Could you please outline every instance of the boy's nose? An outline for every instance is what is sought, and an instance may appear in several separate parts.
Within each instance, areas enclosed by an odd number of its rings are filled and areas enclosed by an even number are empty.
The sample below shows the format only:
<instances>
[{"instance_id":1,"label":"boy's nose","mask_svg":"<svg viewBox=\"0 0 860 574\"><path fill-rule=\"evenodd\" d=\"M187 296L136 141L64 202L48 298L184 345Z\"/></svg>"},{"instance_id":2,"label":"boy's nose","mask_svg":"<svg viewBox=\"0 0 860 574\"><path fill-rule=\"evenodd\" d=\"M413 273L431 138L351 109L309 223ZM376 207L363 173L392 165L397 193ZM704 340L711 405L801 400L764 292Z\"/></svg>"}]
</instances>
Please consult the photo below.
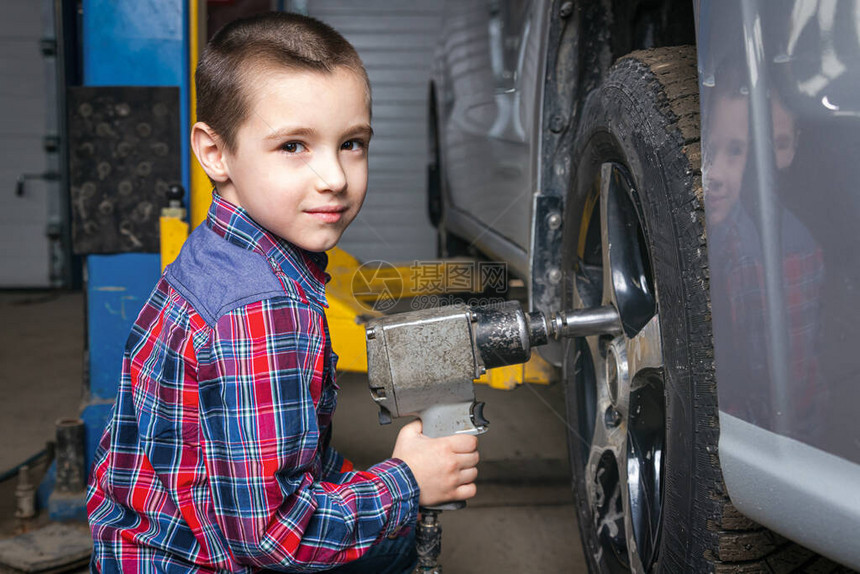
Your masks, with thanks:
<instances>
[{"instance_id":1,"label":"boy's nose","mask_svg":"<svg viewBox=\"0 0 860 574\"><path fill-rule=\"evenodd\" d=\"M344 190L347 184L346 175L342 165L337 157L322 157L308 165L313 169L317 177L316 189L320 192L333 192L338 193Z\"/></svg>"},{"instance_id":2,"label":"boy's nose","mask_svg":"<svg viewBox=\"0 0 860 574\"><path fill-rule=\"evenodd\" d=\"M710 152L703 159L703 172L707 174L711 181L722 178L729 166L725 154L718 152Z\"/></svg>"}]
</instances>

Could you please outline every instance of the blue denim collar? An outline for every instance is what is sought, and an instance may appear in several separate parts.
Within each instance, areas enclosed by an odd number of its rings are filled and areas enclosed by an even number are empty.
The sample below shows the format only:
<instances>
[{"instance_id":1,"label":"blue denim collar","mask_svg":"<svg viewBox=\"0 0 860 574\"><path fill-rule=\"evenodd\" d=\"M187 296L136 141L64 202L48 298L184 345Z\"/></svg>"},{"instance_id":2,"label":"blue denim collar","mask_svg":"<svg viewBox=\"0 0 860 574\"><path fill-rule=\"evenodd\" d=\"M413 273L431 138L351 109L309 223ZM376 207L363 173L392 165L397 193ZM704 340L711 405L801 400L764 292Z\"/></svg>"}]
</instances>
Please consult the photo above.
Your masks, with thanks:
<instances>
[{"instance_id":1,"label":"blue denim collar","mask_svg":"<svg viewBox=\"0 0 860 574\"><path fill-rule=\"evenodd\" d=\"M213 191L213 200L208 213L206 225L224 239L242 248L260 253L285 274L297 282L306 295L324 307L328 307L325 290L325 283L331 278L325 271L328 260L326 253L315 253L300 248L268 231L253 220L246 210L229 202Z\"/></svg>"}]
</instances>

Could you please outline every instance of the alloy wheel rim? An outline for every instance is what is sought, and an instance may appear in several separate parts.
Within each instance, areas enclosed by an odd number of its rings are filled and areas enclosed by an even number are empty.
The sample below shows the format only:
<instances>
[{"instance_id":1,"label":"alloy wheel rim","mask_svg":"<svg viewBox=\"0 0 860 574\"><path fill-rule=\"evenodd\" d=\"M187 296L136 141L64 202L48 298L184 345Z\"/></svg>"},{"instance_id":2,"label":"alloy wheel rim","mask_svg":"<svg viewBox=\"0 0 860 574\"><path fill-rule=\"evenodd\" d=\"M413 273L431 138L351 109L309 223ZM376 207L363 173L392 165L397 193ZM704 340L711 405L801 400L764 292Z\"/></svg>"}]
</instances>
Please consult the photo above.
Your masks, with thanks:
<instances>
[{"instance_id":1,"label":"alloy wheel rim","mask_svg":"<svg viewBox=\"0 0 860 574\"><path fill-rule=\"evenodd\" d=\"M585 203L594 210L583 217L584 232L578 245L579 263L574 271L573 302L575 308L588 308L609 304L618 309L624 331L592 336L573 341L575 383L579 434L587 499L603 561L611 572L647 572L657 556L662 510L665 440L665 400L661 332L652 272L642 224L633 200L633 181L622 164L605 162L600 169L594 201Z\"/></svg>"}]
</instances>

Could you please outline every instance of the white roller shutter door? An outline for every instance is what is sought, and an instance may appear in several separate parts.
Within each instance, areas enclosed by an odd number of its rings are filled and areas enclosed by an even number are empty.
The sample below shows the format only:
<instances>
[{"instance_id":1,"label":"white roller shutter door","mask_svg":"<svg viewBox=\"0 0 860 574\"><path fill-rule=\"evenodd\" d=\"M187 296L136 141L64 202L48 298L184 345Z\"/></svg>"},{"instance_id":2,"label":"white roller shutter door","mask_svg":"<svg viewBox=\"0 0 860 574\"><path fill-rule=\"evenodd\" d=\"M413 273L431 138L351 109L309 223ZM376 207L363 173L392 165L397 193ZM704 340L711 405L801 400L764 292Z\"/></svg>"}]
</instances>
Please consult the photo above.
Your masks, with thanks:
<instances>
[{"instance_id":1,"label":"white roller shutter door","mask_svg":"<svg viewBox=\"0 0 860 574\"><path fill-rule=\"evenodd\" d=\"M29 287L45 287L49 285L49 247L46 232L48 213L48 185L42 180L27 180L24 196L15 196L16 179L23 173L42 173L46 166L46 157L42 147L45 130L46 89L45 70L39 43L42 33L41 2L33 0L4 0L0 20L0 288Z\"/></svg>"}]
</instances>

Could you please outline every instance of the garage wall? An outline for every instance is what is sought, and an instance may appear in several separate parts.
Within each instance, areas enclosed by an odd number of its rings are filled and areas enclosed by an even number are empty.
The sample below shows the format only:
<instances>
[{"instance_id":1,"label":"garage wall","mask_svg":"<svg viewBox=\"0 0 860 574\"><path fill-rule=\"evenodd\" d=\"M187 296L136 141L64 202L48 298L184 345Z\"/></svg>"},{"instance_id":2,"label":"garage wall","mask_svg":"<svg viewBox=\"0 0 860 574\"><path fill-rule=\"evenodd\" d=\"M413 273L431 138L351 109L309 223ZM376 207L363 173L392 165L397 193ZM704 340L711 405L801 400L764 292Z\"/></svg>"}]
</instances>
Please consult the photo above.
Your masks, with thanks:
<instances>
[{"instance_id":1,"label":"garage wall","mask_svg":"<svg viewBox=\"0 0 860 574\"><path fill-rule=\"evenodd\" d=\"M42 173L46 168L46 158L42 145L45 128L45 67L38 42L42 35L41 2L33 0L3 0L0 21L0 288L19 287L41 287L49 285L49 248L46 232L48 213L47 185L42 180L27 181L24 197L18 197L14 194L17 177L22 173Z\"/></svg>"},{"instance_id":2,"label":"garage wall","mask_svg":"<svg viewBox=\"0 0 860 574\"><path fill-rule=\"evenodd\" d=\"M426 207L427 109L428 82L433 55L441 28L442 0L361 0L307 0L308 14L328 23L340 32L356 47L368 71L373 91L373 126L375 134L370 149L370 181L367 199L361 212L339 245L361 260L407 261L434 258L436 253L435 231L429 223Z\"/></svg>"}]
</instances>

